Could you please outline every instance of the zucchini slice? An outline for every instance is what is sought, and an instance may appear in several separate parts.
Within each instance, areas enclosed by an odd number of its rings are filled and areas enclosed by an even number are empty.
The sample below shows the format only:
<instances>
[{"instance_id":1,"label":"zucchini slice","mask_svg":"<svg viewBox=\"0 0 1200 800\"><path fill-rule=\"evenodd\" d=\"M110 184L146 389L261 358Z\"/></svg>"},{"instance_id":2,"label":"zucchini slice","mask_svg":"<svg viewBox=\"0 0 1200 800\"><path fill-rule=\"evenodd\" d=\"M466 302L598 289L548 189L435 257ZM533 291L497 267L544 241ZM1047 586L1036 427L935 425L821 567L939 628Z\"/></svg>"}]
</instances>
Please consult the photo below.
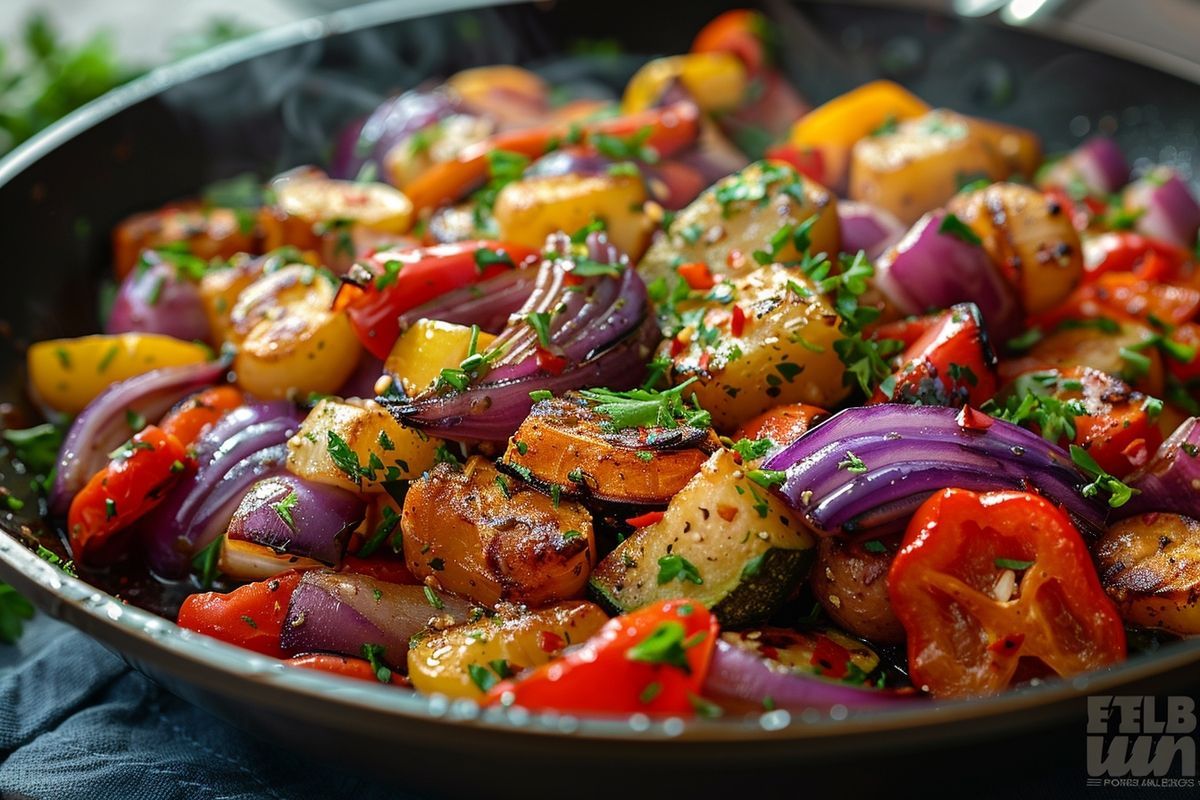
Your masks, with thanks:
<instances>
[{"instance_id":1,"label":"zucchini slice","mask_svg":"<svg viewBox=\"0 0 1200 800\"><path fill-rule=\"evenodd\" d=\"M620 614L657 601L689 596L709 606L724 627L742 627L768 618L808 574L815 551L815 540L779 499L749 477L729 450L718 450L669 505L661 520L640 529L610 553L592 573L589 589L599 602Z\"/></svg>"}]
</instances>

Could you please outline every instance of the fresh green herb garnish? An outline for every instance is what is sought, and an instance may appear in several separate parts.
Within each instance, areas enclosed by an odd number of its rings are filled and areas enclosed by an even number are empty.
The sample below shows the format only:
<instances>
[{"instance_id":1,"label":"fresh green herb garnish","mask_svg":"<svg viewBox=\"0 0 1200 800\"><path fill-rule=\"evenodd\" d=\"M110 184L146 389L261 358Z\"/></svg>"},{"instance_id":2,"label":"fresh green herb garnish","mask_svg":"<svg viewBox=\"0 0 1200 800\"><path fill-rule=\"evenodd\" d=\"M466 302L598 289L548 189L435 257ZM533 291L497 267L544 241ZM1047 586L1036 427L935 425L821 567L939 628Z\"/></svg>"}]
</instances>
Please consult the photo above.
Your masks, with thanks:
<instances>
[{"instance_id":1,"label":"fresh green herb garnish","mask_svg":"<svg viewBox=\"0 0 1200 800\"><path fill-rule=\"evenodd\" d=\"M862 474L868 471L868 468L864 461L852 452L847 451L844 459L837 464L838 470L843 469L855 474Z\"/></svg>"},{"instance_id":2,"label":"fresh green herb garnish","mask_svg":"<svg viewBox=\"0 0 1200 800\"><path fill-rule=\"evenodd\" d=\"M367 643L362 645L361 652L363 657L370 665L378 681L382 683L391 683L393 673L386 665L383 660L385 653L385 648L378 644Z\"/></svg>"},{"instance_id":3,"label":"fresh green herb garnish","mask_svg":"<svg viewBox=\"0 0 1200 800\"><path fill-rule=\"evenodd\" d=\"M683 624L675 620L668 620L659 623L647 636L629 649L626 653L626 658L639 662L672 666L687 674L691 674L691 666L687 659L688 638Z\"/></svg>"},{"instance_id":4,"label":"fresh green herb garnish","mask_svg":"<svg viewBox=\"0 0 1200 800\"><path fill-rule=\"evenodd\" d=\"M947 213L938 228L938 233L952 236L968 244L978 246L982 244L980 237L968 226L954 214Z\"/></svg>"},{"instance_id":5,"label":"fresh green herb garnish","mask_svg":"<svg viewBox=\"0 0 1200 800\"><path fill-rule=\"evenodd\" d=\"M698 379L693 377L670 389L661 392L647 389L636 389L619 393L606 389L591 389L580 391L581 396L593 405L595 411L610 418L609 426L615 430L656 427L675 428L682 424L694 427L708 427L711 423L710 414L699 407L694 395L692 401L694 406L690 407L683 401L683 390Z\"/></svg>"},{"instance_id":6,"label":"fresh green herb garnish","mask_svg":"<svg viewBox=\"0 0 1200 800\"><path fill-rule=\"evenodd\" d=\"M292 532L296 530L295 524L292 512L295 508L299 498L295 491L291 491L281 501L271 504L271 508L274 509L280 518Z\"/></svg>"},{"instance_id":7,"label":"fresh green herb garnish","mask_svg":"<svg viewBox=\"0 0 1200 800\"><path fill-rule=\"evenodd\" d=\"M1088 476L1094 480L1082 488L1081 493L1086 497L1095 497L1101 489L1109 494L1108 503L1110 507L1117 508L1122 506L1140 491L1129 486L1114 476L1103 470L1089 453L1081 447L1071 443L1069 447L1070 454L1075 465Z\"/></svg>"},{"instance_id":8,"label":"fresh green herb garnish","mask_svg":"<svg viewBox=\"0 0 1200 800\"><path fill-rule=\"evenodd\" d=\"M1032 566L1035 562L1031 560L1029 561L1006 558L999 557L994 560L995 566L999 569L1005 569L1017 571L1025 570Z\"/></svg>"},{"instance_id":9,"label":"fresh green herb garnish","mask_svg":"<svg viewBox=\"0 0 1200 800\"><path fill-rule=\"evenodd\" d=\"M703 585L703 580L697 568L685 558L676 554L663 556L658 559L659 570L656 583L663 585L677 579L683 582L690 582L697 585Z\"/></svg>"}]
</instances>

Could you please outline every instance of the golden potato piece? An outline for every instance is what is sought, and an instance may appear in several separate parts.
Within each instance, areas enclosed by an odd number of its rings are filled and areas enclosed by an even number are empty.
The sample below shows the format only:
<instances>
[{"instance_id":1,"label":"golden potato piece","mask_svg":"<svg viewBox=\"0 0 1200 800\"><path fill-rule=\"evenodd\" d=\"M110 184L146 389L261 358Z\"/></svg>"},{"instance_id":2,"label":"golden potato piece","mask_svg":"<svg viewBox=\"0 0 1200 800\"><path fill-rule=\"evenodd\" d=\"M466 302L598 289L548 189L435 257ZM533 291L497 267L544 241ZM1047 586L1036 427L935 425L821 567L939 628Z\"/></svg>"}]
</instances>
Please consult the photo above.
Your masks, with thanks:
<instances>
[{"instance_id":1,"label":"golden potato piece","mask_svg":"<svg viewBox=\"0 0 1200 800\"><path fill-rule=\"evenodd\" d=\"M1112 525L1094 546L1102 584L1126 621L1149 628L1159 628L1183 635L1200 635L1200 521L1174 514L1148 514L1135 516Z\"/></svg>"},{"instance_id":2,"label":"golden potato piece","mask_svg":"<svg viewBox=\"0 0 1200 800\"><path fill-rule=\"evenodd\" d=\"M694 391L702 407L711 413L715 428L728 432L755 416L779 404L803 403L832 409L850 392L843 380L844 366L833 345L842 338L837 314L804 273L769 264L733 281L733 303L709 301L700 326L686 326L675 339L686 343L682 349L670 339L660 346L660 355L669 356L674 348L672 379L677 384L694 376L698 380L683 391L687 397ZM734 332L735 307L744 317L739 334Z\"/></svg>"},{"instance_id":3,"label":"golden potato piece","mask_svg":"<svg viewBox=\"0 0 1200 800\"><path fill-rule=\"evenodd\" d=\"M963 182L980 177L998 181L1010 173L1007 164L986 139L973 131L970 119L948 111L936 110L920 118L900 123L894 131L862 138L854 145L850 170L849 195L851 199L872 204L892 213L902 222L910 225L927 212L944 204L958 192Z\"/></svg>"},{"instance_id":4,"label":"golden potato piece","mask_svg":"<svg viewBox=\"0 0 1200 800\"><path fill-rule=\"evenodd\" d=\"M678 264L704 262L718 279L750 270L757 266L753 252L769 250L771 238L786 225L796 226L816 217L808 231L811 252L836 253L840 246L840 231L834 195L822 186L800 175L789 166L774 162L759 161L719 181L676 215L667 234L654 242L639 265L639 270L648 281L658 278L672 278ZM775 255L777 261L797 261L800 255L788 240Z\"/></svg>"},{"instance_id":5,"label":"golden potato piece","mask_svg":"<svg viewBox=\"0 0 1200 800\"><path fill-rule=\"evenodd\" d=\"M628 175L567 175L528 178L508 184L498 195L494 207L494 216L500 232L499 239L538 249L543 246L548 235L560 231L571 234L597 219L605 222L609 240L635 261L646 249L653 225L641 208L647 196L641 177Z\"/></svg>"},{"instance_id":6,"label":"golden potato piece","mask_svg":"<svg viewBox=\"0 0 1200 800\"><path fill-rule=\"evenodd\" d=\"M818 547L818 559L810 578L810 584L814 595L835 622L853 634L877 643L897 644L905 640L905 631L892 610L887 588L887 576L895 551L873 552L859 543L851 543L836 537L821 538Z\"/></svg>"},{"instance_id":7,"label":"golden potato piece","mask_svg":"<svg viewBox=\"0 0 1200 800\"><path fill-rule=\"evenodd\" d=\"M406 561L411 572L419 579L434 579L440 587L488 606L503 600L537 606L581 596L596 558L591 516L583 506L560 497L558 503L518 479L503 475L490 462L473 456L462 469L442 463L413 483L407 494L401 520Z\"/></svg>"}]
</instances>

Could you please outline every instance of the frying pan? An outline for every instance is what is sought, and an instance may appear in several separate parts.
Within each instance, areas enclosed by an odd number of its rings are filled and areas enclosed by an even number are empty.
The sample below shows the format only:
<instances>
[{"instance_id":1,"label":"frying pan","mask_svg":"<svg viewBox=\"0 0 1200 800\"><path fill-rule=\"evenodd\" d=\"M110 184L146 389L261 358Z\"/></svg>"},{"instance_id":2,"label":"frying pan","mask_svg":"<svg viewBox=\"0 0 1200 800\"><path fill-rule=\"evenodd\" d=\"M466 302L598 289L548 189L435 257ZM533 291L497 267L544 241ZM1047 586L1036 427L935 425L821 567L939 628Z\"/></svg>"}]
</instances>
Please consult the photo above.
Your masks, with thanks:
<instances>
[{"instance_id":1,"label":"frying pan","mask_svg":"<svg viewBox=\"0 0 1200 800\"><path fill-rule=\"evenodd\" d=\"M900 785L908 778L1006 774L1016 776L1056 758L1083 762L1085 696L1184 692L1200 658L1200 641L1176 643L1108 671L1024 688L1000 697L859 714L775 711L761 716L712 720L582 718L478 707L299 670L185 631L143 609L169 605L170 596L117 574L88 576L92 584L67 576L32 552L38 544L62 553L61 542L32 514L0 517L0 575L44 611L85 631L171 691L227 720L299 752L372 769L410 785L487 795L725 790L860 791ZM300 163L323 161L336 129L390 92L471 65L518 62L588 91L614 91L648 55L686 51L693 34L726 4L707 0L650 5L632 0L488 6L473 0L371 5L263 34L150 75L80 110L0 162L0 206L6 261L0 299L0 329L11 345L0 349L0 396L10 421L26 414L22 348L33 340L98 331L96 290L110 268L109 231L124 216L197 191L211 181L248 172L264 177ZM1036 129L1052 153L1097 130L1115 137L1137 166L1164 160L1191 178L1200 87L1177 76L1041 36L925 11L782 1L766 3L784 67L804 94L817 103L877 76L898 79L934 103ZM28 481L12 463L0 461L0 484L28 498Z\"/></svg>"}]
</instances>

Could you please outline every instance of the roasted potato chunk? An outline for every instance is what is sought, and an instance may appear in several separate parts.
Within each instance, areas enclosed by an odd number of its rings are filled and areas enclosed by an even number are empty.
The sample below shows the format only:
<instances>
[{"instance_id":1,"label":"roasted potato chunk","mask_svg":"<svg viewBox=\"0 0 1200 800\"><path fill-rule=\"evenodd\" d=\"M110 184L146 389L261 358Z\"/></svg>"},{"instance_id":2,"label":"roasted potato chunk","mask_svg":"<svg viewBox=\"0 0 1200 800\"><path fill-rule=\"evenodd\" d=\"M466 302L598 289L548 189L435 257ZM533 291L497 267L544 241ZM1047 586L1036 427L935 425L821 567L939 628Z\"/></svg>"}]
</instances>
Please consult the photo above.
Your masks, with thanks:
<instances>
[{"instance_id":1,"label":"roasted potato chunk","mask_svg":"<svg viewBox=\"0 0 1200 800\"><path fill-rule=\"evenodd\" d=\"M254 395L264 398L306 397L310 393L329 394L338 390L355 369L362 348L345 313L330 311L337 287L332 275L308 265L293 264L261 277L242 292L230 316L230 340L238 346L234 364L239 385Z\"/></svg>"},{"instance_id":2,"label":"roasted potato chunk","mask_svg":"<svg viewBox=\"0 0 1200 800\"><path fill-rule=\"evenodd\" d=\"M1001 378L1008 380L1014 379L1023 373L1051 369L1067 372L1076 367L1092 368L1118 377L1150 396L1161 396L1164 383L1164 371L1162 358L1157 349L1147 344L1155 339L1155 331L1132 322L1119 325L1113 330L1089 326L1068 327L1050 334L1040 341L1023 357L1001 363Z\"/></svg>"},{"instance_id":3,"label":"roasted potato chunk","mask_svg":"<svg viewBox=\"0 0 1200 800\"><path fill-rule=\"evenodd\" d=\"M157 248L173 244L186 243L189 253L202 259L229 258L240 252L259 253L263 245L261 232L253 211L224 208L205 208L196 203L189 203L134 215L121 222L113 234L114 268L118 278L124 278L137 263L143 250Z\"/></svg>"},{"instance_id":4,"label":"roasted potato chunk","mask_svg":"<svg viewBox=\"0 0 1200 800\"><path fill-rule=\"evenodd\" d=\"M489 119L465 114L456 114L434 122L404 138L388 150L384 158L384 168L390 183L401 189L433 164L454 159L464 147L484 140L495 131L495 126Z\"/></svg>"},{"instance_id":5,"label":"roasted potato chunk","mask_svg":"<svg viewBox=\"0 0 1200 800\"><path fill-rule=\"evenodd\" d=\"M1102 584L1126 621L1149 628L1159 628L1182 635L1200 635L1200 521L1175 514L1144 514L1123 520L1111 526L1094 547Z\"/></svg>"},{"instance_id":6,"label":"roasted potato chunk","mask_svg":"<svg viewBox=\"0 0 1200 800\"><path fill-rule=\"evenodd\" d=\"M637 428L611 430L603 418L579 397L569 395L536 403L526 420L511 438L502 462L505 467L533 482L549 486L560 486L566 496L578 495L610 502L658 505L665 504L682 489L720 444L710 430L684 426L651 429Z\"/></svg>"},{"instance_id":7,"label":"roasted potato chunk","mask_svg":"<svg viewBox=\"0 0 1200 800\"><path fill-rule=\"evenodd\" d=\"M945 110L935 110L920 118L899 123L894 130L862 138L854 145L850 171L849 195L851 199L870 203L894 214L900 221L911 225L925 213L942 205L956 194L964 181L979 177L996 180L1006 177L1010 171L1006 162L994 149L987 139L974 130L970 119Z\"/></svg>"},{"instance_id":8,"label":"roasted potato chunk","mask_svg":"<svg viewBox=\"0 0 1200 800\"><path fill-rule=\"evenodd\" d=\"M493 210L501 240L525 245L536 249L542 247L548 235L560 231L570 234L596 219L604 221L609 240L635 261L645 251L653 225L641 208L647 197L641 177L626 175L568 175L532 177L508 184L498 195Z\"/></svg>"},{"instance_id":9,"label":"roasted potato chunk","mask_svg":"<svg viewBox=\"0 0 1200 800\"><path fill-rule=\"evenodd\" d=\"M674 338L661 344L660 355L670 356L674 349L672 379L677 384L696 377L684 394L695 393L702 407L711 413L715 428L726 433L757 415L779 404L802 403L828 408L836 406L849 392L843 381L844 367L833 345L842 338L837 314L803 272L767 265L732 281L731 302L709 301L700 325L684 327ZM733 321L740 310L741 323Z\"/></svg>"},{"instance_id":10,"label":"roasted potato chunk","mask_svg":"<svg viewBox=\"0 0 1200 800\"><path fill-rule=\"evenodd\" d=\"M897 644L904 641L906 633L892 610L887 587L887 574L896 549L885 549L881 546L869 549L860 543L851 543L833 536L821 539L818 548L818 560L809 579L813 594L834 621L854 635L882 644Z\"/></svg>"},{"instance_id":11,"label":"roasted potato chunk","mask_svg":"<svg viewBox=\"0 0 1200 800\"><path fill-rule=\"evenodd\" d=\"M411 572L420 580L433 579L443 588L486 605L504 601L536 606L581 596L596 558L592 521L589 512L580 504L561 498L556 502L518 479L503 475L490 462L473 456L462 469L442 463L411 485L402 513L405 558Z\"/></svg>"},{"instance_id":12,"label":"roasted potato chunk","mask_svg":"<svg viewBox=\"0 0 1200 800\"><path fill-rule=\"evenodd\" d=\"M434 465L437 448L442 442L410 428L403 427L384 409L372 400L327 398L322 400L313 408L295 436L288 443L288 470L302 478L354 490L379 493L385 491L385 483L398 480L411 480Z\"/></svg>"},{"instance_id":13,"label":"roasted potato chunk","mask_svg":"<svg viewBox=\"0 0 1200 800\"><path fill-rule=\"evenodd\" d=\"M759 161L715 183L676 216L667 234L654 242L638 267L647 280L673 277L678 264L705 262L714 276L736 276L739 271L755 268L754 251L770 250L770 239L785 225L797 225L816 218L807 232L812 252L836 253L840 246L840 231L834 195L822 186L801 176L790 167L777 162ZM775 256L777 261L792 261L801 258L792 241L787 241Z\"/></svg>"},{"instance_id":14,"label":"roasted potato chunk","mask_svg":"<svg viewBox=\"0 0 1200 800\"><path fill-rule=\"evenodd\" d=\"M536 611L524 611L510 605L502 605L497 615L421 636L414 641L408 653L408 676L414 688L423 693L439 693L451 697L481 698L486 688L501 679L548 662L568 646L581 643L598 631L609 619L598 606L586 601L570 601Z\"/></svg>"},{"instance_id":15,"label":"roasted potato chunk","mask_svg":"<svg viewBox=\"0 0 1200 800\"><path fill-rule=\"evenodd\" d=\"M954 197L947 207L978 234L984 248L1018 290L1026 313L1032 315L1041 314L1060 304L1079 283L1083 275L1083 257L1079 237L1068 216L1057 203L1049 200L1035 188L1011 183L1001 183Z\"/></svg>"}]
</instances>

